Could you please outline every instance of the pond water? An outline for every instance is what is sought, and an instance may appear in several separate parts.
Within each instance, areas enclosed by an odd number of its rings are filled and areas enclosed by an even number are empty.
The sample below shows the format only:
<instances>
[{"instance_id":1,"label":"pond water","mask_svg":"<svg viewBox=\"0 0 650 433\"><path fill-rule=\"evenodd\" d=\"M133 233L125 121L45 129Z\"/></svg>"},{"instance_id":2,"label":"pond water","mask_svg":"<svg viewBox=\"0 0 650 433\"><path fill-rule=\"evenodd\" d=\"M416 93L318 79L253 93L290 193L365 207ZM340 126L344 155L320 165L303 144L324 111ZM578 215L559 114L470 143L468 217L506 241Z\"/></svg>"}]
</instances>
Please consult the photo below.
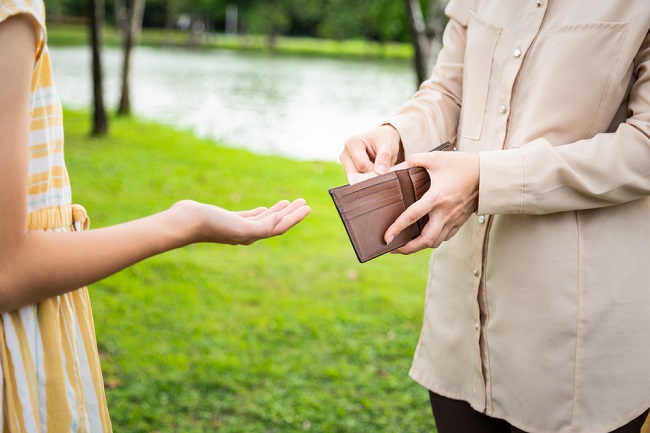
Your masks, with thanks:
<instances>
[{"instance_id":1,"label":"pond water","mask_svg":"<svg viewBox=\"0 0 650 433\"><path fill-rule=\"evenodd\" d=\"M197 135L213 138L231 146L245 148L261 154L278 154L296 159L336 161L346 138L376 126L397 110L416 91L415 78L410 62L402 61L273 56L233 51L197 51L138 47L133 54L131 108L137 116L193 130ZM56 86L64 104L72 108L87 108L91 101L90 49L86 47L51 47ZM105 103L110 111L115 108L119 99L121 52L116 48L105 48L103 54Z\"/></svg>"}]
</instances>

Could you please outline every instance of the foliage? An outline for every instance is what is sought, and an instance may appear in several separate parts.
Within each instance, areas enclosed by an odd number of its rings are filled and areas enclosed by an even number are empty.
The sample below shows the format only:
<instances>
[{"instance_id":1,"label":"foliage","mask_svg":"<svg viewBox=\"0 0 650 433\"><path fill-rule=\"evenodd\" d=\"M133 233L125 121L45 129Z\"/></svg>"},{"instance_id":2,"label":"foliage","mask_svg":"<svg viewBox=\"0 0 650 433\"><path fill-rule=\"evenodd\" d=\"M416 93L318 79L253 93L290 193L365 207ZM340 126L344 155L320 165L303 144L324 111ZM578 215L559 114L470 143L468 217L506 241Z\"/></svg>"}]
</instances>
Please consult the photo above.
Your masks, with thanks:
<instances>
[{"instance_id":1,"label":"foliage","mask_svg":"<svg viewBox=\"0 0 650 433\"><path fill-rule=\"evenodd\" d=\"M163 210L178 199L192 198L239 210L269 204L283 198L306 197L314 212L286 235L244 247L197 245L149 259L90 287L110 411L115 431L135 433L166 432L361 432L435 432L425 390L407 376L420 328L428 252L407 256L388 255L361 265L356 260L327 190L346 181L338 163L300 162L233 149L160 125L123 118L112 118L112 137L97 139L86 136L88 113L65 111L66 149L75 202L83 203L91 215L93 229Z\"/></svg>"},{"instance_id":2,"label":"foliage","mask_svg":"<svg viewBox=\"0 0 650 433\"><path fill-rule=\"evenodd\" d=\"M182 15L188 17L194 22L198 22L209 31L223 32L225 27L225 11L228 6L237 6L239 13L239 27L243 33L266 35L270 37L285 36L320 37L335 39L363 38L378 41L410 41L410 36L403 0L152 0L148 0L144 18L145 27L171 28L175 26ZM85 0L48 0L48 13L54 21L67 16L80 17L86 14ZM106 16L108 24L115 25L114 0L106 0ZM431 0L421 0L424 8Z\"/></svg>"},{"instance_id":3,"label":"foliage","mask_svg":"<svg viewBox=\"0 0 650 433\"><path fill-rule=\"evenodd\" d=\"M412 58L413 50L411 44L401 43L393 43L385 44L371 41L357 40L351 40L339 41L320 38L278 37L275 47L276 53L282 54L310 56L353 57L369 57L404 60ZM265 51L268 47L267 41L262 36L221 35L217 37L204 39L199 45L204 49L226 49L256 51ZM73 46L87 43L87 31L85 27L52 23L48 27L48 45L53 46ZM149 28L144 30L139 41L141 45L158 47L181 46L187 46L190 42L184 32ZM111 46L118 46L120 42L119 36L114 28L110 27L104 30L104 44Z\"/></svg>"}]
</instances>

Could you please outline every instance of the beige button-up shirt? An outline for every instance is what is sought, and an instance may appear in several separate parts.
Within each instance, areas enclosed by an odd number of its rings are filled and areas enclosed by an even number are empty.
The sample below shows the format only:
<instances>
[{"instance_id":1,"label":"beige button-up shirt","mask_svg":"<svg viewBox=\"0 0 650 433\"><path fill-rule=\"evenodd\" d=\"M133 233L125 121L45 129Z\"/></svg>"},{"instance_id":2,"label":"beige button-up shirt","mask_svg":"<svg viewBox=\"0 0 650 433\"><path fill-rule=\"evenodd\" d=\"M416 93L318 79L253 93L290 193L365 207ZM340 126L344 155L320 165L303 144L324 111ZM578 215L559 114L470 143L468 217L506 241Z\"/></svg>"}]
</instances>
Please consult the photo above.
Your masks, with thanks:
<instances>
[{"instance_id":1,"label":"beige button-up shirt","mask_svg":"<svg viewBox=\"0 0 650 433\"><path fill-rule=\"evenodd\" d=\"M426 151L445 140L455 140L459 151L480 152L479 210L454 237L438 248L432 256L425 306L425 319L410 375L426 388L446 396L467 401L477 410L503 419L528 432L606 433L626 423L650 407L650 91L650 0L452 0L446 9L450 19L432 76L390 122L400 133L406 154Z\"/></svg>"}]
</instances>

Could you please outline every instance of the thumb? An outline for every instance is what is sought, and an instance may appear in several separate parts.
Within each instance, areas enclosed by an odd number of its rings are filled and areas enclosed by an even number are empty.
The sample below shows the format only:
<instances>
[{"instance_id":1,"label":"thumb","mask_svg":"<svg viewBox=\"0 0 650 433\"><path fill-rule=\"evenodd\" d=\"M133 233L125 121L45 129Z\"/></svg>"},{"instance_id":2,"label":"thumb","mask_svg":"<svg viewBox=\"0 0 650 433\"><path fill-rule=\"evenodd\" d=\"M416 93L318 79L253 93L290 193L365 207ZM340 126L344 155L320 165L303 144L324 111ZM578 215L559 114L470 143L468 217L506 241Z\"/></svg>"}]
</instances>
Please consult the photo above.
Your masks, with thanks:
<instances>
[{"instance_id":1,"label":"thumb","mask_svg":"<svg viewBox=\"0 0 650 433\"><path fill-rule=\"evenodd\" d=\"M376 155L374 163L374 171L379 174L386 173L390 167L394 164L397 158L400 147L400 137L398 131L393 126L386 124L376 129L375 145Z\"/></svg>"},{"instance_id":2,"label":"thumb","mask_svg":"<svg viewBox=\"0 0 650 433\"><path fill-rule=\"evenodd\" d=\"M393 160L392 156L389 151L385 150L381 150L377 155L374 165L374 171L379 174L383 174L387 172L390 166L392 166Z\"/></svg>"}]
</instances>

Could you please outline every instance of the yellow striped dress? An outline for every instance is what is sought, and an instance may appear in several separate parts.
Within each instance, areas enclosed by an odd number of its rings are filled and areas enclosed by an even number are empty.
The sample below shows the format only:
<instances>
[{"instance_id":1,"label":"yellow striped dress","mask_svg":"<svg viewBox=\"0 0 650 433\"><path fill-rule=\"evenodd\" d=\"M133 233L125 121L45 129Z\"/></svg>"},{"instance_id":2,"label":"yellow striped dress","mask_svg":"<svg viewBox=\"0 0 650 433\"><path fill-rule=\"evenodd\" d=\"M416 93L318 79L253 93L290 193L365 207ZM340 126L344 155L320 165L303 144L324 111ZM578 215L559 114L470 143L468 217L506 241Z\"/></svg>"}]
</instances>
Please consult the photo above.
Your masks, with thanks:
<instances>
[{"instance_id":1,"label":"yellow striped dress","mask_svg":"<svg viewBox=\"0 0 650 433\"><path fill-rule=\"evenodd\" d=\"M91 309L87 289L83 288L12 312L2 314L0 322L0 399L2 403L0 423L3 432L19 433L110 432L111 426L106 404ZM31 14L41 26L41 34L31 86L31 120L28 207L28 228L34 230L68 231L74 229L69 180L63 158L63 133L61 104L53 84L50 59L46 41L44 4L42 0L0 0L0 24L11 16L22 13ZM79 222L83 224L83 211Z\"/></svg>"}]
</instances>

